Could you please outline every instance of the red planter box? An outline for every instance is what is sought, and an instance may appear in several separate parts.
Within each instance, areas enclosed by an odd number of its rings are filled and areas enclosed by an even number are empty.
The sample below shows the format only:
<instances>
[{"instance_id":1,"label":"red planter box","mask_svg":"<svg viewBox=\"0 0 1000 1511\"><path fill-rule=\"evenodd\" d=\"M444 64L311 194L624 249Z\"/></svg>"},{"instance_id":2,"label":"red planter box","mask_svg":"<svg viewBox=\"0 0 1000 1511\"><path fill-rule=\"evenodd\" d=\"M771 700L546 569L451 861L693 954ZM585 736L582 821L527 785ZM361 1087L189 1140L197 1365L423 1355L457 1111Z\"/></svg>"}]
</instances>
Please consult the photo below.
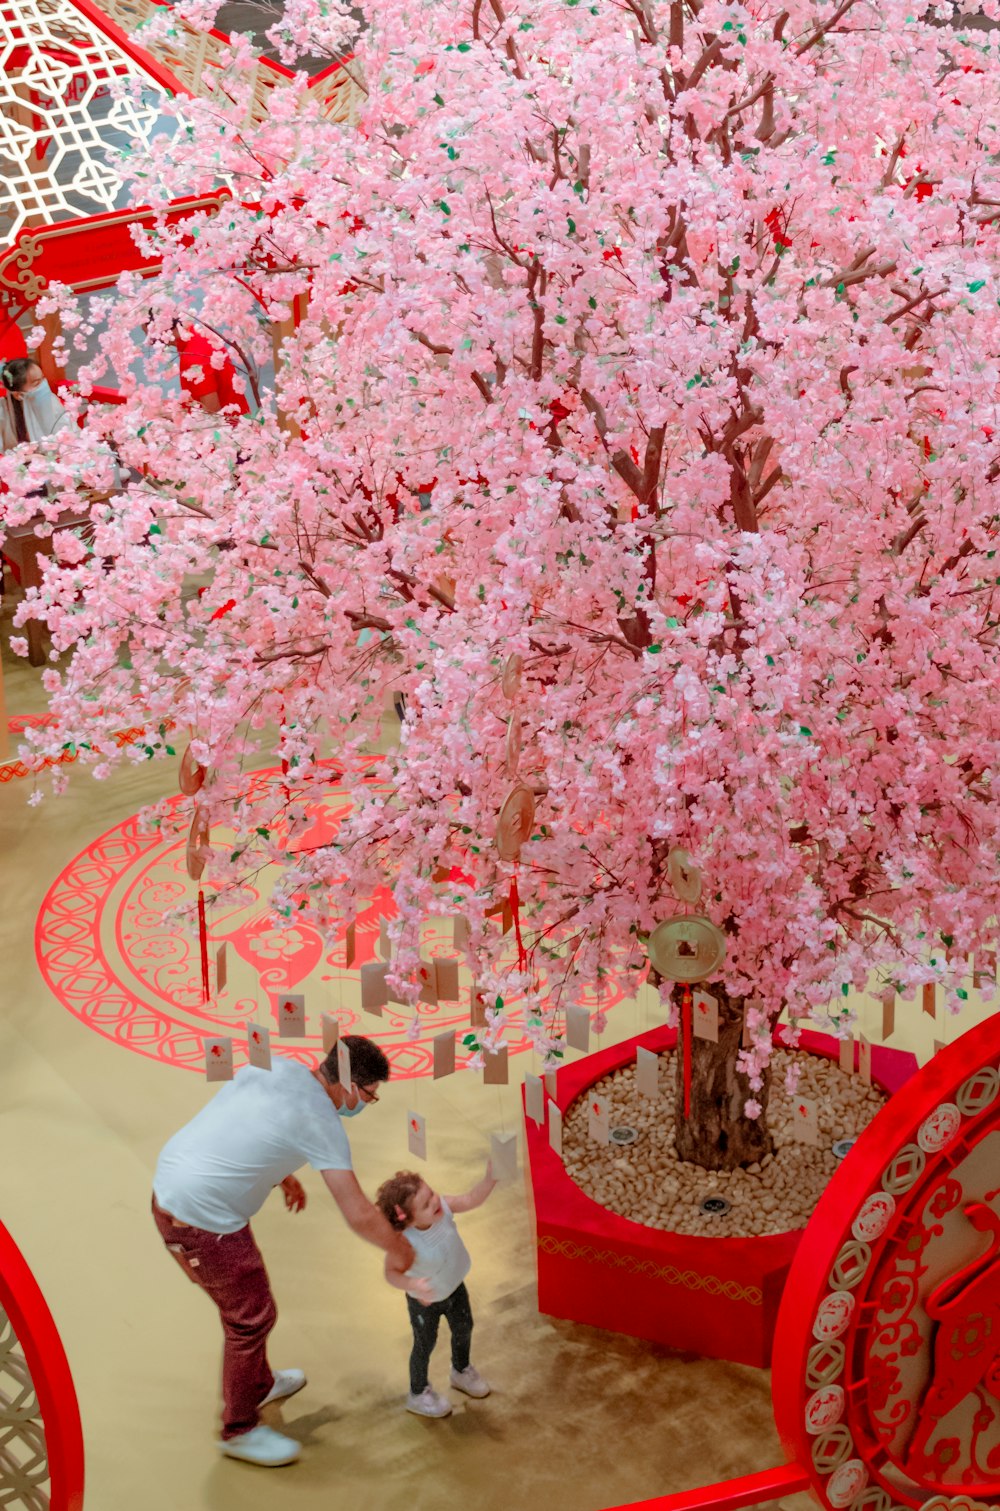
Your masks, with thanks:
<instances>
[{"instance_id":1,"label":"red planter box","mask_svg":"<svg viewBox=\"0 0 1000 1511\"><path fill-rule=\"evenodd\" d=\"M652 1229L624 1218L593 1201L573 1181L548 1143L548 1129L526 1119L526 1135L536 1222L539 1309L546 1314L642 1338L679 1350L764 1367L770 1363L773 1335L785 1279L804 1230L751 1238L706 1238ZM676 1043L676 1030L661 1027L558 1070L556 1103L563 1111L602 1076L634 1060L637 1045L661 1052ZM914 1055L877 1046L872 1055L873 1078L884 1090L894 1093L918 1068ZM801 1048L835 1059L839 1054L836 1038L803 1031Z\"/></svg>"}]
</instances>

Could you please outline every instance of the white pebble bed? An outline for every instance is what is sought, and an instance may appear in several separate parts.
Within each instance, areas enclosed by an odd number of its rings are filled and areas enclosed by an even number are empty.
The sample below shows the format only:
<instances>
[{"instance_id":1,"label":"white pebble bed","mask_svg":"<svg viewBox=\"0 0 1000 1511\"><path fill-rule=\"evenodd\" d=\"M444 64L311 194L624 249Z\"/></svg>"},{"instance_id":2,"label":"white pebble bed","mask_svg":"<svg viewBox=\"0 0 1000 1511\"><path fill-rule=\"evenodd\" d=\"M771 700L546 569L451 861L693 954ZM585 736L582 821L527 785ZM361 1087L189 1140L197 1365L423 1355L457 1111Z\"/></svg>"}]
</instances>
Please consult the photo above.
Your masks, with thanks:
<instances>
[{"instance_id":1,"label":"white pebble bed","mask_svg":"<svg viewBox=\"0 0 1000 1511\"><path fill-rule=\"evenodd\" d=\"M858 1135L884 1103L885 1093L840 1070L836 1063L811 1054L775 1050L768 1119L776 1151L758 1164L732 1172L714 1172L677 1160L674 1147L675 1053L660 1054L659 1094L651 1099L636 1092L634 1063L601 1078L570 1106L564 1117L563 1148L566 1171L587 1195L606 1208L645 1226L692 1235L758 1236L802 1228L808 1219L838 1163L832 1151L833 1142ZM784 1086L786 1069L793 1057L801 1068L797 1095L818 1101L819 1143L812 1147L791 1137L791 1100ZM609 1099L611 1129L624 1125L637 1130L638 1139L628 1147L602 1146L588 1137L588 1100L594 1092ZM714 1195L730 1202L729 1213L704 1215L698 1205Z\"/></svg>"}]
</instances>

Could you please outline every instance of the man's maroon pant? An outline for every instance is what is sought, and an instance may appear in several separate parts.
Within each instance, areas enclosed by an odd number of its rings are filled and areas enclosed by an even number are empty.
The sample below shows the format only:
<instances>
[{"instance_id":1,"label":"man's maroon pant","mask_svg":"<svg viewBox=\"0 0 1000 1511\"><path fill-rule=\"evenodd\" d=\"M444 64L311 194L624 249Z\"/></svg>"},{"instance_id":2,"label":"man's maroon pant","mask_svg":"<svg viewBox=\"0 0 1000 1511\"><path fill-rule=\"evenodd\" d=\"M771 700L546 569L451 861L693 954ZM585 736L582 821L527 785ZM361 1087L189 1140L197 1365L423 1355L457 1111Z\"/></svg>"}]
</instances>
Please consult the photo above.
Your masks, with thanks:
<instances>
[{"instance_id":1,"label":"man's maroon pant","mask_svg":"<svg viewBox=\"0 0 1000 1511\"><path fill-rule=\"evenodd\" d=\"M224 1333L223 1374L223 1440L251 1430L258 1422L258 1407L271 1390L274 1378L267 1361L267 1338L276 1320L277 1312L264 1262L248 1225L234 1234L216 1234L178 1221L159 1207L154 1198L152 1206L154 1220L164 1242L190 1279L201 1287L218 1306Z\"/></svg>"}]
</instances>

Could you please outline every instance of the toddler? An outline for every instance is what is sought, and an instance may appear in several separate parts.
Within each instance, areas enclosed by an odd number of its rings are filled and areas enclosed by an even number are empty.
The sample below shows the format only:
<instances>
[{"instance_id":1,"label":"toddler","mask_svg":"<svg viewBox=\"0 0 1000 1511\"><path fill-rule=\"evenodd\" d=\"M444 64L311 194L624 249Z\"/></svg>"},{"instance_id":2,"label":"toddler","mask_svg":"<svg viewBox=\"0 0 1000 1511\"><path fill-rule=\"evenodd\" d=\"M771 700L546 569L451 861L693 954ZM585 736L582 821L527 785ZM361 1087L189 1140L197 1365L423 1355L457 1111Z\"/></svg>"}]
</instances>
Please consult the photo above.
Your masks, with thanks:
<instances>
[{"instance_id":1,"label":"toddler","mask_svg":"<svg viewBox=\"0 0 1000 1511\"><path fill-rule=\"evenodd\" d=\"M406 1404L411 1413L435 1418L448 1416L453 1409L448 1399L431 1388L427 1370L442 1316L447 1319L451 1333L451 1386L474 1398L483 1398L490 1394L490 1386L469 1362L473 1319L465 1279L471 1266L470 1256L456 1228L453 1214L469 1211L485 1202L496 1183L489 1163L481 1180L463 1196L444 1197L433 1191L418 1173L399 1172L379 1188L376 1203L394 1229L405 1232L417 1258L405 1275L394 1274L386 1267L388 1283L405 1290L414 1341L410 1359L410 1389Z\"/></svg>"}]
</instances>

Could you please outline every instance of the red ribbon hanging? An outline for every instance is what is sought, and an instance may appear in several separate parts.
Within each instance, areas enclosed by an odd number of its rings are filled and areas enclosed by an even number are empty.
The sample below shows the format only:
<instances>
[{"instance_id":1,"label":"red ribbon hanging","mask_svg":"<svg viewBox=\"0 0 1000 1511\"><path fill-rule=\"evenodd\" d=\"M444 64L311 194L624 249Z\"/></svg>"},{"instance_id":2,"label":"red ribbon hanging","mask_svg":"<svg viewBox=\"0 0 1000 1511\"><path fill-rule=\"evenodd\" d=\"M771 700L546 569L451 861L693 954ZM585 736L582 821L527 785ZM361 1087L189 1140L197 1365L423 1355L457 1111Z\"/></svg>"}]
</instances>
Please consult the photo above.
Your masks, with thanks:
<instances>
[{"instance_id":1,"label":"red ribbon hanging","mask_svg":"<svg viewBox=\"0 0 1000 1511\"><path fill-rule=\"evenodd\" d=\"M198 902L199 931L203 997L203 1001L208 1002L210 995L208 949L206 915L204 896L201 887L199 887Z\"/></svg>"},{"instance_id":2,"label":"red ribbon hanging","mask_svg":"<svg viewBox=\"0 0 1000 1511\"><path fill-rule=\"evenodd\" d=\"M518 969L523 972L527 969L528 961L522 938L519 908L519 897L516 878L512 878L509 896L509 901L512 912L518 953Z\"/></svg>"},{"instance_id":3,"label":"red ribbon hanging","mask_svg":"<svg viewBox=\"0 0 1000 1511\"><path fill-rule=\"evenodd\" d=\"M691 1061L693 1024L692 1019L692 992L690 986L685 984L682 989L681 999L682 1015L683 1056L684 1116L690 1119L691 1109L691 1078L692 1074Z\"/></svg>"}]
</instances>

